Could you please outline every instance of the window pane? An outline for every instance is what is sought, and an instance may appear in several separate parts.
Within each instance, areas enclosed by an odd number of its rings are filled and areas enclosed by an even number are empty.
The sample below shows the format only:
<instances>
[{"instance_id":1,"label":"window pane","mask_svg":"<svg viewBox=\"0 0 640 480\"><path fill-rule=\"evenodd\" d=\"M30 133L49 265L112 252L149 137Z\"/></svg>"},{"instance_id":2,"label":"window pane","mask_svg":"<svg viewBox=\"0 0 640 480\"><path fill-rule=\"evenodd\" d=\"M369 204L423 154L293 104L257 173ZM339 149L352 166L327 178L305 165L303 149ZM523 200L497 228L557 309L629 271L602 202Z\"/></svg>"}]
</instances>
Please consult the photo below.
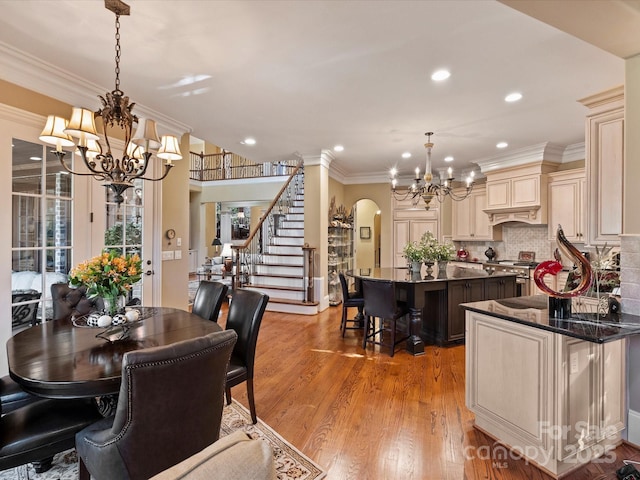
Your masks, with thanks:
<instances>
[{"instance_id":1,"label":"window pane","mask_svg":"<svg viewBox=\"0 0 640 480\"><path fill-rule=\"evenodd\" d=\"M40 250L21 250L12 252L12 271L17 272L29 271L31 272L35 271L40 272ZM24 287L16 287L21 289Z\"/></svg>"},{"instance_id":2,"label":"window pane","mask_svg":"<svg viewBox=\"0 0 640 480\"><path fill-rule=\"evenodd\" d=\"M71 234L71 230L72 204L70 200L56 199L48 199L46 203L47 207L46 222L46 247L59 246L70 246L72 241Z\"/></svg>"},{"instance_id":3,"label":"window pane","mask_svg":"<svg viewBox=\"0 0 640 480\"><path fill-rule=\"evenodd\" d=\"M14 248L37 247L40 243L40 198L21 195L13 195L12 200L12 224L12 245Z\"/></svg>"},{"instance_id":4,"label":"window pane","mask_svg":"<svg viewBox=\"0 0 640 480\"><path fill-rule=\"evenodd\" d=\"M106 221L107 223L104 236L104 243L105 247L119 246L123 245L124 236L123 232L124 228L123 213L124 208L120 208L113 204L106 204Z\"/></svg>"},{"instance_id":5,"label":"window pane","mask_svg":"<svg viewBox=\"0 0 640 480\"><path fill-rule=\"evenodd\" d=\"M62 274L66 276L72 267L71 260L71 249L65 248L61 248L59 249L47 249L46 252L47 257L46 268L48 272L53 272ZM58 281L64 281L62 277L58 277ZM52 278L56 276L52 276Z\"/></svg>"},{"instance_id":6,"label":"window pane","mask_svg":"<svg viewBox=\"0 0 640 480\"><path fill-rule=\"evenodd\" d=\"M125 230L126 238L126 246L142 245L142 226L140 217L135 214L139 209L136 207L126 207L126 221L127 221Z\"/></svg>"},{"instance_id":7,"label":"window pane","mask_svg":"<svg viewBox=\"0 0 640 480\"><path fill-rule=\"evenodd\" d=\"M46 194L65 197L71 197L71 176L61 165L53 150L47 148L46 177ZM71 154L67 153L66 157L68 166L70 160Z\"/></svg>"},{"instance_id":8,"label":"window pane","mask_svg":"<svg viewBox=\"0 0 640 480\"><path fill-rule=\"evenodd\" d=\"M15 192L37 194L41 194L41 183L44 148L41 144L36 144L17 139L12 139L12 168L13 182L12 191Z\"/></svg>"}]
</instances>

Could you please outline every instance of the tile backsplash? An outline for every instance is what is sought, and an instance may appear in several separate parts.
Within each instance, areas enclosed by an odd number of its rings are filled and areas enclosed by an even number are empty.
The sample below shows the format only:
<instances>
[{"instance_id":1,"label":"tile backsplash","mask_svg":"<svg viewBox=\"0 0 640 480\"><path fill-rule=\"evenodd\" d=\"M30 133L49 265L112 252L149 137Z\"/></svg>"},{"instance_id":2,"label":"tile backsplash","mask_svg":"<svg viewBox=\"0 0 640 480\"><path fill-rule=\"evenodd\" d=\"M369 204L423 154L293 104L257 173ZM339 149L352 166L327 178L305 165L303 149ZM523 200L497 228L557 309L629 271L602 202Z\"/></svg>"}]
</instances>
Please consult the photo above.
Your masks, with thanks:
<instances>
[{"instance_id":1,"label":"tile backsplash","mask_svg":"<svg viewBox=\"0 0 640 480\"><path fill-rule=\"evenodd\" d=\"M488 246L491 246L497 254L496 259L517 259L520 251L534 251L536 261L551 260L555 242L548 239L548 225L531 225L519 223L503 224L502 241L466 242L454 242L457 249L463 246L469 251L471 258L477 258L481 261L486 261L487 259L484 253Z\"/></svg>"}]
</instances>

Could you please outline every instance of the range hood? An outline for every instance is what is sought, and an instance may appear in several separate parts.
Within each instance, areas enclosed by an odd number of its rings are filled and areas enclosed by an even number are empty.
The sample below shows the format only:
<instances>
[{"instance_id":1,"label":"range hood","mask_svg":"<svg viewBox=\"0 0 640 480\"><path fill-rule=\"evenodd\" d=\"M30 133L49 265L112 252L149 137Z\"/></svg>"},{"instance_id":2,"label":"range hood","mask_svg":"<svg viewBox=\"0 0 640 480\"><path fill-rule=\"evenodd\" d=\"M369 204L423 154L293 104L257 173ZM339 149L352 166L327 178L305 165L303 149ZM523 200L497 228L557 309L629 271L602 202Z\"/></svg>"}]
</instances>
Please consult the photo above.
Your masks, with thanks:
<instances>
[{"instance_id":1,"label":"range hood","mask_svg":"<svg viewBox=\"0 0 640 480\"><path fill-rule=\"evenodd\" d=\"M500 163L501 168L496 168L496 164L480 166L486 176L487 206L483 211L488 214L490 225L496 225L511 222L520 222L533 225L547 225L548 174L557 170L562 157L563 148L546 143L527 149L526 155L521 155L519 162L515 161L506 167L504 162Z\"/></svg>"}]
</instances>

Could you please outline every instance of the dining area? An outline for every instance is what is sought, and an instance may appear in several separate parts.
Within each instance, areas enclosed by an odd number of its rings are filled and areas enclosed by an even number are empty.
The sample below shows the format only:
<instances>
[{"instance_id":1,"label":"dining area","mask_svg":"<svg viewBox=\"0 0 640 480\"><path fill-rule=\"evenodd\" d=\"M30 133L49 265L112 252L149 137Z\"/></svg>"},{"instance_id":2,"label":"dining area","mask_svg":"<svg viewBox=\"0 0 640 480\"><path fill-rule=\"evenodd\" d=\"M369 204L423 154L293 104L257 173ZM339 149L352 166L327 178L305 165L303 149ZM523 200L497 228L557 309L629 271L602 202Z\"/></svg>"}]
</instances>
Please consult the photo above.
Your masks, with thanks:
<instances>
[{"instance_id":1,"label":"dining area","mask_svg":"<svg viewBox=\"0 0 640 480\"><path fill-rule=\"evenodd\" d=\"M0 379L0 428L3 434L0 445L0 472L31 462L37 474L47 471L55 454L75 448L79 458L79 479L114 479L180 478L176 469L219 442L223 406L231 404L231 387L246 383L251 421L255 424L257 420L253 391L253 365L260 324L269 299L267 295L247 290L236 292L230 306L222 308L227 299L227 286L219 282L202 281L198 289L191 311L157 306L132 305L120 307L109 325L94 321L108 314L103 304L87 298L86 291L59 284L65 295L54 295L54 320L43 322L18 332L6 342L9 375ZM243 462L240 456L226 466L245 471L245 478L274 478L273 455L260 445L264 462ZM196 469L190 478L211 478ZM236 441L246 443L246 434L238 430ZM202 465L218 462L214 455Z\"/></svg>"}]
</instances>

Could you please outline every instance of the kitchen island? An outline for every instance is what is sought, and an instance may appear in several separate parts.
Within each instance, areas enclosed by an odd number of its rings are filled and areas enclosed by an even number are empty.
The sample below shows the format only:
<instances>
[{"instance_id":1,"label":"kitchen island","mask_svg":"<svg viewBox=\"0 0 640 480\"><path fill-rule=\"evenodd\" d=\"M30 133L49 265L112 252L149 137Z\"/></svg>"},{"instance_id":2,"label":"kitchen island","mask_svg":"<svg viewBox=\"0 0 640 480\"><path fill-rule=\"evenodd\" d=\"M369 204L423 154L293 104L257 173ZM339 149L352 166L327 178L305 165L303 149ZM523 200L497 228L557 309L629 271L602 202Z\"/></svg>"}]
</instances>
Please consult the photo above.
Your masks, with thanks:
<instances>
[{"instance_id":1,"label":"kitchen island","mask_svg":"<svg viewBox=\"0 0 640 480\"><path fill-rule=\"evenodd\" d=\"M347 273L358 280L367 279L395 282L397 300L407 302L411 313L410 337L407 343L407 350L415 356L424 352L424 342L446 345L464 342L464 313L459 304L479 300L514 297L516 289L516 278L514 273L497 273L490 276L486 271L448 265L445 276L428 276L423 265L421 272L411 273L407 268L389 268L357 269Z\"/></svg>"},{"instance_id":2,"label":"kitchen island","mask_svg":"<svg viewBox=\"0 0 640 480\"><path fill-rule=\"evenodd\" d=\"M640 333L640 317L622 314L599 317L595 314L575 314L568 319L549 318L547 295L476 302L463 305L466 313L466 405L475 415L475 426L527 460L557 478L598 457L607 462L607 452L621 442L621 432L625 428L626 364L627 337Z\"/></svg>"}]
</instances>

